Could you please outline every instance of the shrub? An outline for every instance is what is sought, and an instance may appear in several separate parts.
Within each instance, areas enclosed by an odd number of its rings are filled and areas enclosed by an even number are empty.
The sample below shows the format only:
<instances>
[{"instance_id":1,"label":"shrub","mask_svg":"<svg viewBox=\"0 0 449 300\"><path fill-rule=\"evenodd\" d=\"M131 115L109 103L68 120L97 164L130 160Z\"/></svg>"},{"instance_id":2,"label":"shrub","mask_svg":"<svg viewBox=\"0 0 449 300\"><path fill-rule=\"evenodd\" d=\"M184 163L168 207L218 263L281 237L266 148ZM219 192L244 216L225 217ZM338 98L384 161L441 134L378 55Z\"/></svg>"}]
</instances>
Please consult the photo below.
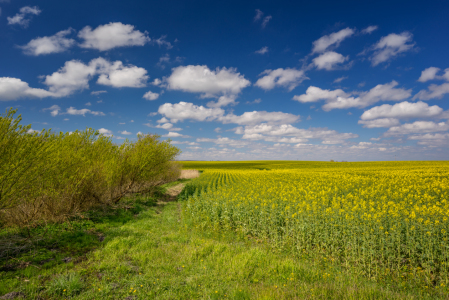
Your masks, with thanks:
<instances>
[{"instance_id":1,"label":"shrub","mask_svg":"<svg viewBox=\"0 0 449 300\"><path fill-rule=\"evenodd\" d=\"M0 219L3 223L25 227L44 222L55 222L65 220L69 217L98 205L116 204L126 193L151 191L158 185L177 179L180 173L180 168L173 160L180 153L179 149L171 145L169 141L161 141L157 135L140 135L136 142L126 141L121 145L114 144L111 139L90 128L72 133L56 133L44 130L39 133L28 133L30 126L20 126L21 116L14 118L15 110L11 109L0 117L0 162L2 166L0 170Z\"/></svg>"}]
</instances>

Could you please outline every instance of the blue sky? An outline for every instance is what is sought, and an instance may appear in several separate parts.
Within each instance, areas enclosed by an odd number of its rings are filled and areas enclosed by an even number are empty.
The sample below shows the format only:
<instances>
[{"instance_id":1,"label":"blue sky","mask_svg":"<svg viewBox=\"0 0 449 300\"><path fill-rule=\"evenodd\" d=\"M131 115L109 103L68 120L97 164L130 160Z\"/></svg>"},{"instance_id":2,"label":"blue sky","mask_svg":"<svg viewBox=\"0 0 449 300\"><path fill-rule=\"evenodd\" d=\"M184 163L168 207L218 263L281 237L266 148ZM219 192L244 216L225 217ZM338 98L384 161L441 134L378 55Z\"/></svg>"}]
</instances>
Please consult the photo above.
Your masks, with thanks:
<instances>
[{"instance_id":1,"label":"blue sky","mask_svg":"<svg viewBox=\"0 0 449 300\"><path fill-rule=\"evenodd\" d=\"M449 1L277 1L208 1L42 1L0 0L0 109L18 108L25 124L32 124L32 130L50 129L64 132L93 127L120 144L126 138L135 140L138 133L155 133L170 140L183 150L180 159L221 160L291 159L298 160L448 160L449 138Z\"/></svg>"}]
</instances>

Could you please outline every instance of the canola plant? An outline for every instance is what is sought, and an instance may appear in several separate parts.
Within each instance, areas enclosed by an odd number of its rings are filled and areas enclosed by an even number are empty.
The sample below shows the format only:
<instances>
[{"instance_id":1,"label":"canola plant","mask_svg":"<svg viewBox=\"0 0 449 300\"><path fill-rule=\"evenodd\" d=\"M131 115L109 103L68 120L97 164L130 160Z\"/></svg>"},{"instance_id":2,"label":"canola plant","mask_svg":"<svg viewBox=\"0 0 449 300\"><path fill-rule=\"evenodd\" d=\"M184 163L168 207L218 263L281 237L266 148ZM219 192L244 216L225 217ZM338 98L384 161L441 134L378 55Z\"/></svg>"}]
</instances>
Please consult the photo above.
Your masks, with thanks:
<instances>
[{"instance_id":1,"label":"canola plant","mask_svg":"<svg viewBox=\"0 0 449 300\"><path fill-rule=\"evenodd\" d=\"M184 162L184 169L195 168L204 171L202 175L188 184L183 195L185 199L184 211L187 217L195 226L211 228L215 230L231 230L269 241L276 247L287 247L299 255L319 255L374 279L391 274L404 278L419 278L424 284L443 287L449 284L449 162L374 162L370 163L262 162L226 163Z\"/></svg>"}]
</instances>

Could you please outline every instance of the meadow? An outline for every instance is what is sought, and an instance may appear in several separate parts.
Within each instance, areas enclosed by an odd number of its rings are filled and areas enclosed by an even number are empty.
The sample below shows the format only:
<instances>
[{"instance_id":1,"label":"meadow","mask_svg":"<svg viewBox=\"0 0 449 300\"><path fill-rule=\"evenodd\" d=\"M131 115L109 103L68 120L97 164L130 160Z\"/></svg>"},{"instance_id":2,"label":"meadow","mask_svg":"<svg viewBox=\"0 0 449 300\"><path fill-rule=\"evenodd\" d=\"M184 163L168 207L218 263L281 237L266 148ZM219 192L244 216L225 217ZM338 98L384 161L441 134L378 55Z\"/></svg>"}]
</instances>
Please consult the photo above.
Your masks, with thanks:
<instances>
[{"instance_id":1,"label":"meadow","mask_svg":"<svg viewBox=\"0 0 449 300\"><path fill-rule=\"evenodd\" d=\"M364 163L310 162L273 162L183 162L184 168L193 168L203 170L202 176L187 185L182 196L186 199L184 206L185 217L190 221L189 225L205 230L235 232L253 237L281 252L287 252L298 257L326 260L375 282L389 282L400 287L439 290L446 293L449 282L449 201L449 162L368 162Z\"/></svg>"}]
</instances>

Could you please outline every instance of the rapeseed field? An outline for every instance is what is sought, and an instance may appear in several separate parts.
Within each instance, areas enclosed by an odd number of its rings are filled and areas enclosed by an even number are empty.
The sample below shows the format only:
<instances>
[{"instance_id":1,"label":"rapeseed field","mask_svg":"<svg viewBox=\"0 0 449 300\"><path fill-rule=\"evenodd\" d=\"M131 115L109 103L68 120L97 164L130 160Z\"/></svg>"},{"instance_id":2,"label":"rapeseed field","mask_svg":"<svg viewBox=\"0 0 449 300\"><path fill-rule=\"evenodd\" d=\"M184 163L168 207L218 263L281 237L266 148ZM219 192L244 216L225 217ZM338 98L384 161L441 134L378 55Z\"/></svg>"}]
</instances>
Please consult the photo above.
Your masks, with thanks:
<instances>
[{"instance_id":1,"label":"rapeseed field","mask_svg":"<svg viewBox=\"0 0 449 300\"><path fill-rule=\"evenodd\" d=\"M183 162L184 169L194 168L203 171L201 177L192 181L184 190L185 203L183 211L193 226L210 229L235 231L268 242L281 251L290 251L294 255L318 258L336 263L376 281L391 278L401 284L420 285L424 288L446 290L449 282L449 162L377 162L363 163L287 162L272 161L268 162Z\"/></svg>"}]
</instances>

